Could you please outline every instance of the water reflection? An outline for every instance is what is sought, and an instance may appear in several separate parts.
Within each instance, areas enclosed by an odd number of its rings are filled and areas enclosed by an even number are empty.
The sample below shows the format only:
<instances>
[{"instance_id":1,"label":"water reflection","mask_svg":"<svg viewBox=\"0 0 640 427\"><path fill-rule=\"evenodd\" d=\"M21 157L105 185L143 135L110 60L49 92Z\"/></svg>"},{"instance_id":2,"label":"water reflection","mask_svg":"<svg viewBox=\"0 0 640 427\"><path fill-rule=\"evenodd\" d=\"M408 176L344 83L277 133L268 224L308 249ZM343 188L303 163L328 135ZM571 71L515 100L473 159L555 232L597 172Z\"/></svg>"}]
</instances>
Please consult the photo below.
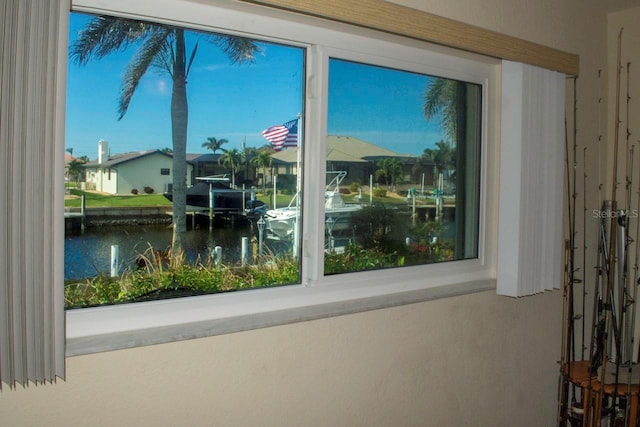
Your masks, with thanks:
<instances>
[{"instance_id":1,"label":"water reflection","mask_svg":"<svg viewBox=\"0 0 640 427\"><path fill-rule=\"evenodd\" d=\"M150 245L156 250L165 250L171 247L172 232L171 228L165 224L154 224L152 225L124 226L107 226L88 228L83 234L67 235L65 239L65 279L80 279L94 276L101 273L109 275L110 269L111 245L119 245L120 273L126 268L132 268L137 257L149 249ZM199 256L202 261L210 256L213 249L217 246L222 246L222 262L226 264L233 264L239 262L241 258L241 241L243 237L248 237L250 241L254 235L251 225L234 226L217 226L211 230L207 228L202 229L188 230L184 237L184 248L188 262L195 262Z\"/></svg>"}]
</instances>

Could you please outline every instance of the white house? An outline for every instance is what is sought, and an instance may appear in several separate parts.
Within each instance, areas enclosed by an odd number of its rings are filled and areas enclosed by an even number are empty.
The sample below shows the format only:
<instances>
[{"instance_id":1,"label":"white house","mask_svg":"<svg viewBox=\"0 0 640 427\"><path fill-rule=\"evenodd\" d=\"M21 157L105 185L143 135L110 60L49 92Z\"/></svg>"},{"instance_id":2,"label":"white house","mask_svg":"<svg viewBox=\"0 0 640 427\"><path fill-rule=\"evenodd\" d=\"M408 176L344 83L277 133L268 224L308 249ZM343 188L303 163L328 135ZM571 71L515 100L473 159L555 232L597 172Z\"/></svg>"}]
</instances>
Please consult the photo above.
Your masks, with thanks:
<instances>
[{"instance_id":1,"label":"white house","mask_svg":"<svg viewBox=\"0 0 640 427\"><path fill-rule=\"evenodd\" d=\"M155 193L168 191L173 181L172 154L158 150L150 150L111 155L108 154L108 143L104 141L99 141L99 155L97 160L85 164L87 189L91 189L111 194L130 194L136 190L140 193L153 189ZM192 182L193 164L187 163L187 182Z\"/></svg>"}]
</instances>

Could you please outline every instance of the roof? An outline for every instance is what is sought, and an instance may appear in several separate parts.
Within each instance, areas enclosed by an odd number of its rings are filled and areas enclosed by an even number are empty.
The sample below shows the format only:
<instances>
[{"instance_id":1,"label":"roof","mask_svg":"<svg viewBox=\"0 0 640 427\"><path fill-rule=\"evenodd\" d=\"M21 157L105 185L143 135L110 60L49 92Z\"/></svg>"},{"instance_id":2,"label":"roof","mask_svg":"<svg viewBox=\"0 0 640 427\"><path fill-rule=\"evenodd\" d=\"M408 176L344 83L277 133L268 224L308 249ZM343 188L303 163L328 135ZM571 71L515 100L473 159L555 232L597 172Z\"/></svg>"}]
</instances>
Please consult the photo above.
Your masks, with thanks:
<instances>
[{"instance_id":1,"label":"roof","mask_svg":"<svg viewBox=\"0 0 640 427\"><path fill-rule=\"evenodd\" d=\"M398 158L411 158L416 156L399 154L392 151L369 143L354 137L346 136L329 135L327 138L327 160L335 162L364 162L393 157ZM276 162L293 163L297 161L297 148L291 148L273 154L272 157Z\"/></svg>"},{"instance_id":2,"label":"roof","mask_svg":"<svg viewBox=\"0 0 640 427\"><path fill-rule=\"evenodd\" d=\"M216 153L217 154L209 153L187 153L186 156L187 161L196 163L205 162L211 163L212 162L217 162L221 155L222 154Z\"/></svg>"},{"instance_id":3,"label":"roof","mask_svg":"<svg viewBox=\"0 0 640 427\"><path fill-rule=\"evenodd\" d=\"M99 164L97 159L89 162L84 165L89 168L101 166L102 167L114 167L120 164L145 157L155 154L160 154L172 158L172 154L161 150L156 149L154 150L148 150L136 152L131 152L120 154L110 155L108 159L101 164ZM187 162L190 163L189 159Z\"/></svg>"}]
</instances>

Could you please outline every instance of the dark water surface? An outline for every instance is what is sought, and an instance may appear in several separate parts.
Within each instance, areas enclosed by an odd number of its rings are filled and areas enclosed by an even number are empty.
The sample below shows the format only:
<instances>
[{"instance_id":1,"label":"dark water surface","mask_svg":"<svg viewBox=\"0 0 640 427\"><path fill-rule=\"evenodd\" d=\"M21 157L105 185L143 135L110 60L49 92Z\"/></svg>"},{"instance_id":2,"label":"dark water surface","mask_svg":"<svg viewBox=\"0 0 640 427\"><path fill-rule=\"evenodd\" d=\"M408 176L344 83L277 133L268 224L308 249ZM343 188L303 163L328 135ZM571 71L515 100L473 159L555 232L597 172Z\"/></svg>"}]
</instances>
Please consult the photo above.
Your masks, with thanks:
<instances>
[{"instance_id":1,"label":"dark water surface","mask_svg":"<svg viewBox=\"0 0 640 427\"><path fill-rule=\"evenodd\" d=\"M65 236L65 279L80 279L94 276L100 273L109 274L111 262L111 245L119 245L120 273L126 268L134 265L135 259L149 249L149 245L158 250L165 250L171 247L172 229L166 224L154 224L152 225L122 226L106 226L89 228L83 233L69 235ZM222 263L237 263L241 257L241 237L253 238L251 225L233 226L217 226L211 231L206 227L201 229L189 230L185 234L184 246L188 262L193 262L199 258L204 259L210 256L212 249L219 245L223 248L222 257Z\"/></svg>"}]
</instances>

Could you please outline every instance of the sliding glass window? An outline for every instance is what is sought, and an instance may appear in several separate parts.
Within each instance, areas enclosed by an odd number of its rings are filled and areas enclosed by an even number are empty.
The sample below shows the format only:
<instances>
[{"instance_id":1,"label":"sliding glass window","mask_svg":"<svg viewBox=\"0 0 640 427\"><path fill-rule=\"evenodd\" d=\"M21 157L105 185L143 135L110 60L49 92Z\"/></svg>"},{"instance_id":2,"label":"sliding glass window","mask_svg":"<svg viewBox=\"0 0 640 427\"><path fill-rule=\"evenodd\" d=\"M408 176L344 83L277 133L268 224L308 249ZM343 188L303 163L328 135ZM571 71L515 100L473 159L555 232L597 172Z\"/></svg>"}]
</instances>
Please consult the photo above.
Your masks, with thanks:
<instances>
[{"instance_id":1,"label":"sliding glass window","mask_svg":"<svg viewBox=\"0 0 640 427\"><path fill-rule=\"evenodd\" d=\"M482 85L340 59L330 58L329 63L328 108L325 206L324 275L478 258L481 125L482 111Z\"/></svg>"},{"instance_id":2,"label":"sliding glass window","mask_svg":"<svg viewBox=\"0 0 640 427\"><path fill-rule=\"evenodd\" d=\"M66 132L65 259L65 295L67 308L81 307L195 295L301 282L298 249L289 244L302 211L300 202L301 169L295 161L302 130L305 49L234 35L206 32L161 23L75 12L71 13ZM281 217L279 211L294 207L293 216Z\"/></svg>"}]
</instances>

